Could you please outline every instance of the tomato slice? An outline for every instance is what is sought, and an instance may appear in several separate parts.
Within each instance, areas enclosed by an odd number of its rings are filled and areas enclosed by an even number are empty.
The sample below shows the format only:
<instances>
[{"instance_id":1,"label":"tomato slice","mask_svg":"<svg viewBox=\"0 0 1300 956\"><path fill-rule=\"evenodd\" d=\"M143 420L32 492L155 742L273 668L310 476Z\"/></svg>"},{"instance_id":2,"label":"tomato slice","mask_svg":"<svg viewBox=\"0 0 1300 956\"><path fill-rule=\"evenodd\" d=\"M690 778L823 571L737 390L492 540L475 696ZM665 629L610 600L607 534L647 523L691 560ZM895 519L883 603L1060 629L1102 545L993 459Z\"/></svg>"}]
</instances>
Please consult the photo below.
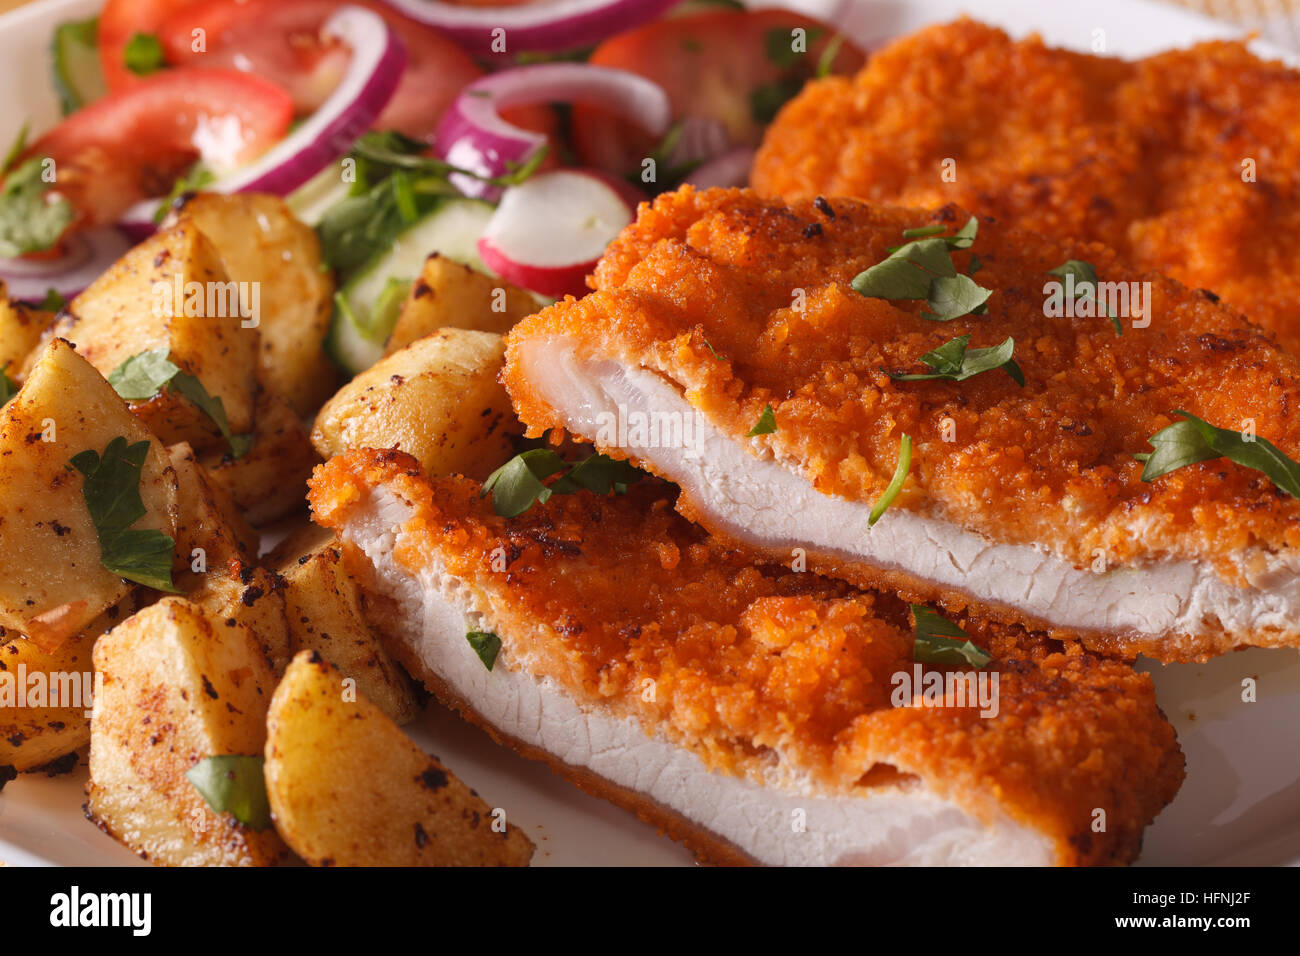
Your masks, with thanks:
<instances>
[{"instance_id":1,"label":"tomato slice","mask_svg":"<svg viewBox=\"0 0 1300 956\"><path fill-rule=\"evenodd\" d=\"M706 12L659 20L605 40L594 50L590 63L632 71L655 81L666 90L678 118L692 116L716 120L725 127L732 145L757 146L774 110L814 74L822 54L835 36L835 27L789 11L765 10L753 12L727 11ZM657 144L627 120L595 107L576 103L572 114L572 142L583 164L621 173L633 172ZM845 40L831 62L832 73L856 72L866 58ZM803 28L807 51L797 54L791 48L795 28Z\"/></svg>"},{"instance_id":2,"label":"tomato slice","mask_svg":"<svg viewBox=\"0 0 1300 956\"><path fill-rule=\"evenodd\" d=\"M54 191L68 199L78 212L77 225L99 225L113 222L136 201L167 193L177 177L187 170L201 155L221 165L237 165L251 161L284 137L293 118L292 102L286 92L258 77L231 70L192 68L157 72L70 115L29 147L23 158L48 157L54 161Z\"/></svg>"},{"instance_id":3,"label":"tomato slice","mask_svg":"<svg viewBox=\"0 0 1300 956\"><path fill-rule=\"evenodd\" d=\"M169 15L193 2L193 0L107 0L98 18L98 40L101 66L109 92L116 92L138 81L140 77L130 71L125 64L125 49L130 39L137 33L153 33Z\"/></svg>"},{"instance_id":4,"label":"tomato slice","mask_svg":"<svg viewBox=\"0 0 1300 956\"><path fill-rule=\"evenodd\" d=\"M183 65L221 66L246 71L276 83L290 93L299 116L313 112L328 96L345 71L350 52L342 43L321 43L319 29L332 13L345 4L342 0L203 0L185 7L162 23L159 33L168 62ZM464 86L483 74L473 59L456 44L433 29L372 0L350 0L383 16L406 44L408 60L399 88L375 124L376 128L398 130L414 138L427 139L443 113ZM195 31L204 30L203 50L196 49Z\"/></svg>"}]
</instances>

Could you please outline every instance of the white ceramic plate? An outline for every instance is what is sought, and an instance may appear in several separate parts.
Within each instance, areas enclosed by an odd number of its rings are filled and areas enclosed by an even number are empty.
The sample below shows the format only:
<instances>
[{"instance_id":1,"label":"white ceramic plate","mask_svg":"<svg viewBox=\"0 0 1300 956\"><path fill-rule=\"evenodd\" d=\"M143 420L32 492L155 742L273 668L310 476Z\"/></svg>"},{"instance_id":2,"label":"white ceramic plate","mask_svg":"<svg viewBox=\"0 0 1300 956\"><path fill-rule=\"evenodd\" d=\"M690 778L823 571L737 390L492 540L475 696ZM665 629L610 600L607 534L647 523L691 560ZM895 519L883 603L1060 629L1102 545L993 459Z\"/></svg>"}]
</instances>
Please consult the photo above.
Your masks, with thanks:
<instances>
[{"instance_id":1,"label":"white ceramic plate","mask_svg":"<svg viewBox=\"0 0 1300 956\"><path fill-rule=\"evenodd\" d=\"M1188 777L1179 795L1146 833L1142 865L1300 865L1300 764L1296 739L1300 724L1300 655L1293 651L1250 650L1200 665L1145 665L1155 679L1161 704L1176 728L1187 759ZM687 865L691 855L626 812L585 795L537 763L522 760L435 705L410 730L414 738L528 830L538 847L537 865ZM1021 35L1037 30L1052 44L1090 50L1097 30L1103 30L1107 53L1137 57L1208 38L1239 35L1230 27L1159 3L1092 0L1086 4L1046 4L1032 0L992 0L980 3L945 0L785 0L784 4L763 0L755 5L793 7L836 22L863 45L876 46L895 36L967 13ZM120 865L140 862L86 821L81 811L86 769L59 778L21 777L0 793L0 861L12 865ZM6 78L0 86L0 146L8 143L26 120L38 132L57 117L57 104L49 82L48 45L54 23L94 14L99 0L47 0L0 17L0 62ZM1255 678L1258 702L1242 703L1242 680ZM1259 43L1260 54L1286 56Z\"/></svg>"}]
</instances>

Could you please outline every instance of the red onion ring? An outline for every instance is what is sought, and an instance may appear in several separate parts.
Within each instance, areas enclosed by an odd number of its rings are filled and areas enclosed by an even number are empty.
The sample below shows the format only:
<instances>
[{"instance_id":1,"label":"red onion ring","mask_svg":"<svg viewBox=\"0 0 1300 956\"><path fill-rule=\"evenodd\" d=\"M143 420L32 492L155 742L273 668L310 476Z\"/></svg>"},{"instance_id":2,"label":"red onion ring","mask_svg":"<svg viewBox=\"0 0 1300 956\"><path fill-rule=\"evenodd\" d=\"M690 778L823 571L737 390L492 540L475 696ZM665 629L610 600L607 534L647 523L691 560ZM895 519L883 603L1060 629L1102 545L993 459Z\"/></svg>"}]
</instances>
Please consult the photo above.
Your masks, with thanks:
<instances>
[{"instance_id":1,"label":"red onion ring","mask_svg":"<svg viewBox=\"0 0 1300 956\"><path fill-rule=\"evenodd\" d=\"M472 53L485 56L533 51L552 51L572 49L595 43L613 34L636 27L655 19L682 0L557 0L553 2L511 7L467 7L429 0L386 0L388 4L411 18L434 27L451 37ZM499 38L505 39L505 50L492 48Z\"/></svg>"},{"instance_id":2,"label":"red onion ring","mask_svg":"<svg viewBox=\"0 0 1300 956\"><path fill-rule=\"evenodd\" d=\"M255 161L221 178L210 186L211 190L224 193L260 191L284 196L297 189L349 150L358 137L370 128L396 90L406 63L406 50L399 37L378 14L364 8L349 6L338 9L320 29L324 37L338 39L352 48L347 72L324 104L299 127ZM118 223L138 238L149 234L155 229L154 219L161 200L155 198L135 204Z\"/></svg>"},{"instance_id":3,"label":"red onion ring","mask_svg":"<svg viewBox=\"0 0 1300 956\"><path fill-rule=\"evenodd\" d=\"M721 154L693 170L683 181L700 189L720 187L747 186L756 151L747 147L737 147Z\"/></svg>"},{"instance_id":4,"label":"red onion ring","mask_svg":"<svg viewBox=\"0 0 1300 956\"><path fill-rule=\"evenodd\" d=\"M51 288L69 300L84 290L131 247L131 241L115 227L101 227L75 232L66 237L63 255L52 259L30 258L0 259L0 278L4 281L8 297L15 299L40 302Z\"/></svg>"},{"instance_id":5,"label":"red onion ring","mask_svg":"<svg viewBox=\"0 0 1300 956\"><path fill-rule=\"evenodd\" d=\"M664 136L672 121L672 107L667 95L657 83L631 72L586 64L558 63L521 67L490 74L465 87L439 123L433 138L433 151L448 163L486 178L505 175L515 166L523 165L546 142L545 135L515 127L500 116L502 109L551 102L582 102L600 106L630 118L653 136ZM466 195L476 198L495 198L500 189L475 178L454 173L452 183Z\"/></svg>"}]
</instances>

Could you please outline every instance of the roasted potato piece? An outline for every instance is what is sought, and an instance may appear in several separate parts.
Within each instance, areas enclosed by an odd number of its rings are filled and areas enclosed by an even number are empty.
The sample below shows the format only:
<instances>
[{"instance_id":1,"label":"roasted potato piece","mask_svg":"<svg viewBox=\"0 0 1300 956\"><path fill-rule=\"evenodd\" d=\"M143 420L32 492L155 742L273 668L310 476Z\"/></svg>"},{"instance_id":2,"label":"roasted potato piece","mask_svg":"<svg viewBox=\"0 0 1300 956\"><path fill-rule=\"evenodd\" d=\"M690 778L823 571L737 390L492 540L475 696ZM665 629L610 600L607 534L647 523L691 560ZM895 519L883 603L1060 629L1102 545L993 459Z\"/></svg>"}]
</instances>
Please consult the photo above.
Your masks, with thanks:
<instances>
[{"instance_id":1,"label":"roasted potato piece","mask_svg":"<svg viewBox=\"0 0 1300 956\"><path fill-rule=\"evenodd\" d=\"M303 650L317 650L347 677L355 678L357 688L397 724L413 719L418 710L409 679L365 623L358 586L343 564L339 543L332 533L324 530L323 538L313 534L297 535L276 552L274 566L285 582L285 601L293 654Z\"/></svg>"},{"instance_id":2,"label":"roasted potato piece","mask_svg":"<svg viewBox=\"0 0 1300 956\"><path fill-rule=\"evenodd\" d=\"M496 379L503 363L503 340L496 334L458 329L442 329L381 360L347 384L322 408L312 433L312 442L325 459L354 447L399 448L417 458L429 476L457 473L482 480L511 455L514 437L522 432L506 392Z\"/></svg>"},{"instance_id":3,"label":"roasted potato piece","mask_svg":"<svg viewBox=\"0 0 1300 956\"><path fill-rule=\"evenodd\" d=\"M216 248L230 277L258 291L260 323L259 380L287 400L301 416L312 415L334 390L338 372L321 345L329 329L334 288L332 273L321 268L320 246L315 232L295 218L283 200L274 195L249 193L225 195L203 191L186 200L172 215L172 222L193 222Z\"/></svg>"},{"instance_id":4,"label":"roasted potato piece","mask_svg":"<svg viewBox=\"0 0 1300 956\"><path fill-rule=\"evenodd\" d=\"M4 572L0 576L0 626L25 634L49 651L126 596L132 585L103 567L99 537L83 495L83 475L68 464L76 454L89 449L102 454L113 438L124 437L129 444L146 441L150 446L142 468L139 490L146 513L131 525L131 529L154 529L174 538L177 518L177 481L164 448L135 417L103 377L65 341L54 339L18 393L0 412L0 554L4 555Z\"/></svg>"},{"instance_id":5,"label":"roasted potato piece","mask_svg":"<svg viewBox=\"0 0 1300 956\"><path fill-rule=\"evenodd\" d=\"M214 484L228 494L253 525L262 525L295 511L305 509L306 480L319 460L301 420L284 399L264 391L259 399L257 422L252 449L238 459L227 454L211 453L201 459Z\"/></svg>"},{"instance_id":6,"label":"roasted potato piece","mask_svg":"<svg viewBox=\"0 0 1300 956\"><path fill-rule=\"evenodd\" d=\"M182 568L201 574L209 568L224 567L230 560L247 561L257 557L259 535L246 520L226 491L214 483L187 443L180 443L167 448L170 462L176 474L178 486L177 561Z\"/></svg>"},{"instance_id":7,"label":"roasted potato piece","mask_svg":"<svg viewBox=\"0 0 1300 956\"><path fill-rule=\"evenodd\" d=\"M19 379L28 357L38 346L43 333L49 324L48 314L8 300L5 284L0 280L0 368L13 380Z\"/></svg>"},{"instance_id":8,"label":"roasted potato piece","mask_svg":"<svg viewBox=\"0 0 1300 956\"><path fill-rule=\"evenodd\" d=\"M435 253L427 258L421 273L403 305L386 347L385 354L392 354L416 340L443 328L457 328L504 334L521 319L539 310L539 303L531 294L500 279L491 277L462 264Z\"/></svg>"},{"instance_id":9,"label":"roasted potato piece","mask_svg":"<svg viewBox=\"0 0 1300 956\"><path fill-rule=\"evenodd\" d=\"M497 833L493 809L431 756L425 754L363 694L352 697L341 674L314 650L297 653L274 695L268 715L265 773L267 793L277 830L302 858L314 865L363 866L527 865L534 846L518 826Z\"/></svg>"},{"instance_id":10,"label":"roasted potato piece","mask_svg":"<svg viewBox=\"0 0 1300 956\"><path fill-rule=\"evenodd\" d=\"M232 620L248 628L260 642L275 675L282 674L292 655L285 603L285 583L278 574L268 569L232 561L228 566L216 568L197 578L185 589L187 598L227 622Z\"/></svg>"},{"instance_id":11,"label":"roasted potato piece","mask_svg":"<svg viewBox=\"0 0 1300 956\"><path fill-rule=\"evenodd\" d=\"M259 339L258 328L244 326L237 283L229 278L215 249L193 223L186 222L158 233L134 248L71 302L55 324L53 333L74 343L82 354L106 377L129 357L148 350L168 348L171 362L198 379L210 395L221 399L233 434L245 434L253 428ZM187 441L199 450L225 443L209 416L172 389L163 389L155 398L133 403L131 408L166 444Z\"/></svg>"},{"instance_id":12,"label":"roasted potato piece","mask_svg":"<svg viewBox=\"0 0 1300 956\"><path fill-rule=\"evenodd\" d=\"M0 766L9 766L18 772L37 770L84 747L90 741L90 710L95 695L92 652L96 639L135 610L134 595L128 597L94 620L86 630L61 643L57 649L47 653L34 642L20 637L0 646ZM43 681L32 681L37 673L46 675Z\"/></svg>"},{"instance_id":13,"label":"roasted potato piece","mask_svg":"<svg viewBox=\"0 0 1300 956\"><path fill-rule=\"evenodd\" d=\"M288 851L273 829L254 831L229 813L216 813L185 775L195 765L209 756L261 754L265 743L267 706L276 680L253 633L181 598L166 597L129 618L96 643L92 660L103 681L92 718L87 813L109 834L154 863L169 865L270 865L288 860Z\"/></svg>"}]
</instances>

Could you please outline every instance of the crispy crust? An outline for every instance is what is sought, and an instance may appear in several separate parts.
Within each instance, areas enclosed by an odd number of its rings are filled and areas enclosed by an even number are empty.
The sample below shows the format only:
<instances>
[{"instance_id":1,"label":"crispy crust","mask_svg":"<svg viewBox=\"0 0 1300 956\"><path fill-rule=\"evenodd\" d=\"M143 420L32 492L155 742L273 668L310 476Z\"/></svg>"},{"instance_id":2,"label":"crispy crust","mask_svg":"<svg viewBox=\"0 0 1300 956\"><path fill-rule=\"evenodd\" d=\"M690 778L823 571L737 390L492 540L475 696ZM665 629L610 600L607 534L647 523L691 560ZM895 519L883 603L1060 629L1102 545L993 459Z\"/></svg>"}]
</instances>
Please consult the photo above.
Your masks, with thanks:
<instances>
[{"instance_id":1,"label":"crispy crust","mask_svg":"<svg viewBox=\"0 0 1300 956\"><path fill-rule=\"evenodd\" d=\"M1184 409L1227 428L1253 418L1258 434L1300 456L1300 363L1239 315L1159 275L1133 272L1101 245L1059 243L983 221L973 250L953 253L960 272L974 252L984 262L978 281L994 290L988 313L939 324L918 318L923 304L866 298L848 286L855 274L885 258L905 229L932 222L955 228L967 215L951 207L929 213L835 200L834 204L764 200L740 190L692 191L689 187L657 199L612 245L596 271L592 295L559 303L520 323L510 335L503 381L532 436L566 422L531 386L520 356L523 346L562 337L576 343L580 359L607 359L660 371L720 430L758 456L772 455L819 490L864 503L877 500L894 472L901 433L914 437L913 472L892 507L934 516L1002 543L1042 546L1078 567L1090 566L1099 550L1111 568L1164 560L1202 561L1239 587L1262 576L1269 554L1300 562L1300 504L1255 471L1219 460L1183 468L1146 484L1134 454L1150 450L1147 438L1175 420L1169 410ZM1153 323L1118 336L1106 318L1044 317L1044 274L1070 257L1089 260L1103 279L1151 282ZM961 381L895 382L886 373L918 370L918 356L965 332L975 348L1013 337L1028 383L1023 389L999 370ZM1133 635L1078 634L1100 649L1132 655L1141 649L1163 659L1194 658L1249 643L1274 644L1300 642L1300 629L1228 635L1212 620L1204 633L1136 644ZM855 583L903 587L937 600L942 594L921 580L862 566L844 570ZM774 408L778 431L752 439L747 435L767 404ZM709 523L698 506L690 515Z\"/></svg>"},{"instance_id":2,"label":"crispy crust","mask_svg":"<svg viewBox=\"0 0 1300 956\"><path fill-rule=\"evenodd\" d=\"M951 202L1044 234L1104 242L1140 266L1216 292L1273 331L1288 349L1300 352L1300 325L1294 305L1300 290L1300 249L1271 237L1294 233L1300 221L1300 133L1293 119L1300 106L1300 74L1280 63L1260 61L1239 42L1210 42L1132 62L1048 48L1037 35L1017 42L996 28L964 18L899 39L874 54L854 79L833 78L807 85L770 126L753 168L752 183L762 194L782 197L846 196L929 208ZM1247 179L1242 165L1255 160L1255 182ZM955 178L942 176L944 161L955 162Z\"/></svg>"},{"instance_id":3,"label":"crispy crust","mask_svg":"<svg viewBox=\"0 0 1300 956\"><path fill-rule=\"evenodd\" d=\"M1184 771L1173 731L1157 708L1149 676L1021 631L959 618L975 642L992 652L1000 681L999 716L985 720L973 708L912 708L891 706L892 676L913 666L907 607L890 595L855 592L842 582L772 566L755 566L748 554L719 544L672 511L670 487L646 481L625 496L557 495L517 519L498 518L472 482L453 478L430 482L407 455L364 450L331 460L313 476L310 496L316 520L341 532L381 485L414 509L395 546L394 559L414 573L432 566L465 586L476 608L489 615L505 642L497 665L554 680L579 702L640 723L697 754L710 769L764 781L775 769L828 795L860 793L866 770L883 765L923 779L930 790L985 820L1000 812L1053 838L1062 862L1123 863L1137 856L1142 829L1176 793ZM667 811L647 809L635 794L616 799L673 832ZM1091 834L1091 813L1107 809L1107 833ZM657 684L655 699L647 703L641 692L647 677ZM694 848L717 860L718 849L705 842ZM508 560L504 571L491 563L502 554Z\"/></svg>"}]
</instances>

